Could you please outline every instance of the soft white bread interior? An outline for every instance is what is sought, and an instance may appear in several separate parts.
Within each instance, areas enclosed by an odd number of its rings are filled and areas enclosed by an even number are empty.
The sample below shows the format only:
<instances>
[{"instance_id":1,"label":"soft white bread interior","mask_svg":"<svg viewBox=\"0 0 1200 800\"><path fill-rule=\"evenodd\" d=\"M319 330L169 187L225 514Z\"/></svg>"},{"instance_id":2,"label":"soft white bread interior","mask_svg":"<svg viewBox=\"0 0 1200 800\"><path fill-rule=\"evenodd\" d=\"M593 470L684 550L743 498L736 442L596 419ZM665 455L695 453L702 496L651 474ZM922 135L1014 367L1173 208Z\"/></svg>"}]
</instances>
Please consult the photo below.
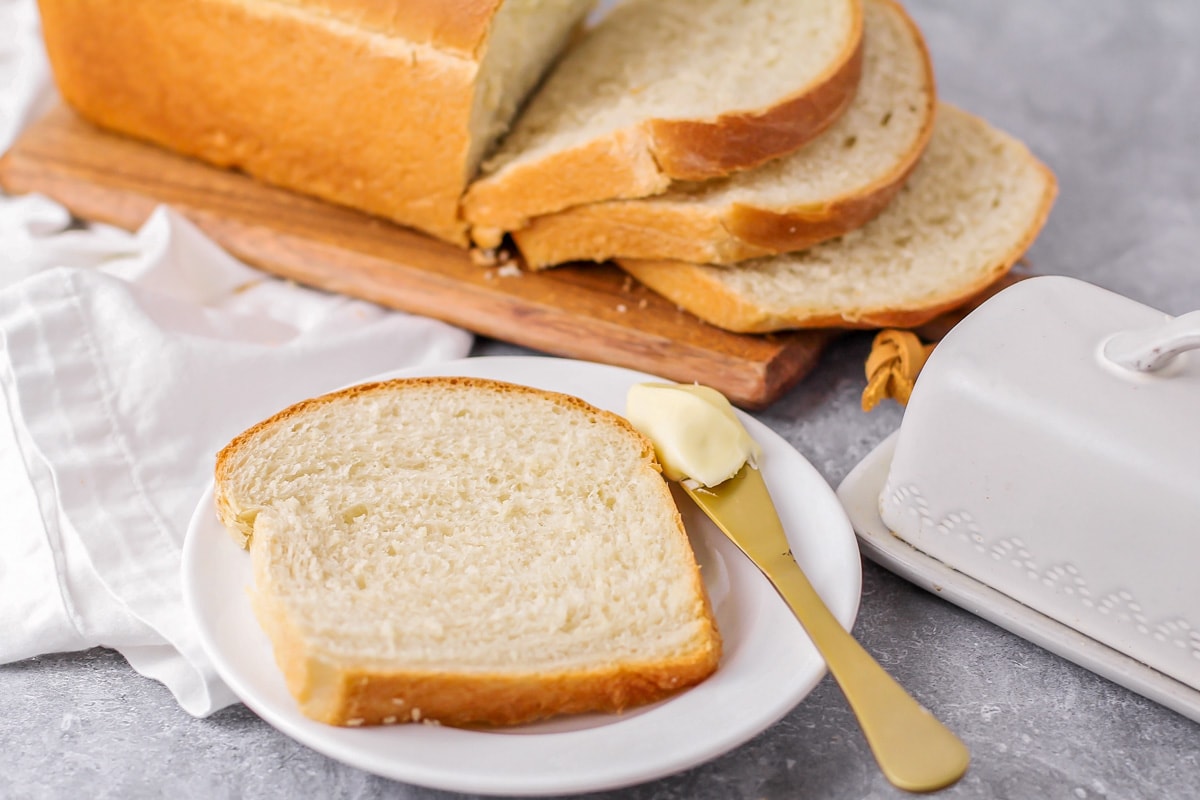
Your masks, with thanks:
<instances>
[{"instance_id":1,"label":"soft white bread interior","mask_svg":"<svg viewBox=\"0 0 1200 800\"><path fill-rule=\"evenodd\" d=\"M251 551L255 580L253 606L302 713L326 723L352 725L431 720L447 724L511 724L567 712L614 711L661 698L704 679L717 667L721 642L681 519L648 441L621 418L568 396L493 381L430 377L364 385L301 403L250 429L220 451L216 468L216 503L221 520Z\"/></svg>"},{"instance_id":2,"label":"soft white bread interior","mask_svg":"<svg viewBox=\"0 0 1200 800\"><path fill-rule=\"evenodd\" d=\"M1057 190L1054 176L1022 143L973 116L943 102L928 149L906 183L888 207L871 222L841 237L799 252L753 259L729 266L699 265L673 261L618 260L619 265L644 284L715 326L738 332L764 332L791 328L916 326L966 301L998 279L1020 258L1043 226Z\"/></svg>"},{"instance_id":3,"label":"soft white bread interior","mask_svg":"<svg viewBox=\"0 0 1200 800\"><path fill-rule=\"evenodd\" d=\"M383 0L40 0L43 32L56 81L65 100L92 122L222 166L239 168L262 180L376 214L462 245L467 242L465 223L459 218L459 200L481 159L590 11L593 0L464 0L448 3Z\"/></svg>"},{"instance_id":4,"label":"soft white bread interior","mask_svg":"<svg viewBox=\"0 0 1200 800\"><path fill-rule=\"evenodd\" d=\"M587 204L532 219L527 226L511 233L528 269L538 269L578 260L603 261L616 257L725 264L765 255L802 249L862 226L886 206L916 164L932 132L936 102L934 75L921 33L896 0L864 0L863 75L851 106L826 132L799 150L756 168L706 182L679 182L665 193L652 197Z\"/></svg>"},{"instance_id":5,"label":"soft white bread interior","mask_svg":"<svg viewBox=\"0 0 1200 800\"><path fill-rule=\"evenodd\" d=\"M505 134L528 96L554 61L587 12L594 4L594 0L502 0L493 18L475 84L469 124L470 146L464 169L464 180L468 182L474 177L486 152Z\"/></svg>"},{"instance_id":6,"label":"soft white bread interior","mask_svg":"<svg viewBox=\"0 0 1200 800\"><path fill-rule=\"evenodd\" d=\"M861 72L862 0L794 0L783 4L758 0L627 0L606 16L563 56L469 189L462 208L478 244L494 247L502 232L522 227L529 218L587 202L661 194L675 180L703 180L747 169L802 146L834 122L852 99Z\"/></svg>"}]
</instances>

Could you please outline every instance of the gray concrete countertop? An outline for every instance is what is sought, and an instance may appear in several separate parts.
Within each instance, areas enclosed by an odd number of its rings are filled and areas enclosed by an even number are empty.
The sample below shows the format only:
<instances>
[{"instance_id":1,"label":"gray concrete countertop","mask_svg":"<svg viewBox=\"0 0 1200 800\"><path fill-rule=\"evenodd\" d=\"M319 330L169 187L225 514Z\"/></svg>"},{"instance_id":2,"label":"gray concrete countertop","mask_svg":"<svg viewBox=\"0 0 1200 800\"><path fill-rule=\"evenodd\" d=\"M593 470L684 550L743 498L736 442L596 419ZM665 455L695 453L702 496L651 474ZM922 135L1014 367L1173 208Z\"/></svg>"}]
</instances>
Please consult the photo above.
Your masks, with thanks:
<instances>
[{"instance_id":1,"label":"gray concrete countertop","mask_svg":"<svg viewBox=\"0 0 1200 800\"><path fill-rule=\"evenodd\" d=\"M1059 174L1060 197L1046 229L1028 256L1035 272L1078 276L1176 315L1200 307L1200 7L1180 0L1138 3L1121 0L1015 0L987 3L952 0L910 0L911 10L927 35L943 96L1024 139ZM961 610L866 562L856 636L899 680L966 740L973 752L972 768L946 798L1183 798L1200 796L1200 726ZM163 686L137 675L114 652L97 651L49 656L0 667L0 797L301 797L449 799L458 795L391 782L330 760L285 737L239 705L200 721L181 712ZM902 796L882 779L836 686L827 677L798 708L752 741L701 767L652 783L595 796L614 800L778 798L878 798ZM816 373L759 417L800 450L835 487L860 459L899 425L901 411L892 404L868 415L857 407L869 335L850 335L832 348ZM477 355L526 352L495 342L479 341Z\"/></svg>"}]
</instances>

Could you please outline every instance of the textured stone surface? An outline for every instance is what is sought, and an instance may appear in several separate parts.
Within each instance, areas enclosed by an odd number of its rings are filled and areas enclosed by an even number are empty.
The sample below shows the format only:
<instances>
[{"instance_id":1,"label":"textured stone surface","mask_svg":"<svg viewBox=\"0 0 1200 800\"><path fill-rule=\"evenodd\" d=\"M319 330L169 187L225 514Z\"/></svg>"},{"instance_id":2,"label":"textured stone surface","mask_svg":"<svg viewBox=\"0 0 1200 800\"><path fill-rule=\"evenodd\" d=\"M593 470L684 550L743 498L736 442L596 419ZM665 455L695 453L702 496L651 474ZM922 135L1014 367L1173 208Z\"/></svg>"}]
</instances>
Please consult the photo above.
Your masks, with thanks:
<instances>
[{"instance_id":1,"label":"textured stone surface","mask_svg":"<svg viewBox=\"0 0 1200 800\"><path fill-rule=\"evenodd\" d=\"M912 0L911 9L928 37L943 96L1024 138L1060 175L1061 195L1047 228L1029 255L1037 272L1075 275L1175 314L1200 306L1200 5L1169 0L1133 4L1124 0L1014 0L1002 3ZM962 736L973 749L973 766L963 782L942 794L948 798L1184 798L1200 793L1200 726L959 610L867 562L857 636L897 678ZM0 668L0 797L200 798L301 797L426 800L456 796L387 781L327 759L280 735L240 705L201 721L180 712L164 688L133 673L115 653L99 651L46 657ZM627 800L898 797L878 773L837 688L828 680L780 723L733 752L679 776L597 797ZM835 346L815 375L760 417L796 445L834 485L900 422L899 410L890 406L865 416L857 407L869 337L856 334ZM515 348L481 341L478 354L519 353Z\"/></svg>"}]
</instances>

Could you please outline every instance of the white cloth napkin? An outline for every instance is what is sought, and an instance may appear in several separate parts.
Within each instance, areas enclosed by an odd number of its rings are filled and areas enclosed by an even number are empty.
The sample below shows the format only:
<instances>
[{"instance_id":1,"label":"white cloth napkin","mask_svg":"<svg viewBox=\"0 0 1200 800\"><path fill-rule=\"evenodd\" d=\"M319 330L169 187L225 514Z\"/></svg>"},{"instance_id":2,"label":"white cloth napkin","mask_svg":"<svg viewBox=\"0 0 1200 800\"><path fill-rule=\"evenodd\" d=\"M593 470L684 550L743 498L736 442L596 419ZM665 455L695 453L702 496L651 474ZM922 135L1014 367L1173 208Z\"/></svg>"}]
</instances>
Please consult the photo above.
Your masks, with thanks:
<instances>
[{"instance_id":1,"label":"white cloth napkin","mask_svg":"<svg viewBox=\"0 0 1200 800\"><path fill-rule=\"evenodd\" d=\"M54 95L49 68L40 37L40 28L35 0L0 0L0 71L0 153L8 149L22 128L42 113L52 102Z\"/></svg>"},{"instance_id":2,"label":"white cloth napkin","mask_svg":"<svg viewBox=\"0 0 1200 800\"><path fill-rule=\"evenodd\" d=\"M235 701L202 652L183 603L180 576L182 543L189 520L211 476L216 451L239 431L293 402L395 368L462 357L469 351L471 335L444 324L275 280L232 259L181 216L161 206L136 235L105 226L78 226L60 206L42 197L0 198L0 663L101 645L118 649L138 672L164 682L186 711L201 717ZM21 35L0 45L0 146L7 147L45 94L45 72L29 65L44 59L35 43L30 0L0 0L0 25Z\"/></svg>"}]
</instances>

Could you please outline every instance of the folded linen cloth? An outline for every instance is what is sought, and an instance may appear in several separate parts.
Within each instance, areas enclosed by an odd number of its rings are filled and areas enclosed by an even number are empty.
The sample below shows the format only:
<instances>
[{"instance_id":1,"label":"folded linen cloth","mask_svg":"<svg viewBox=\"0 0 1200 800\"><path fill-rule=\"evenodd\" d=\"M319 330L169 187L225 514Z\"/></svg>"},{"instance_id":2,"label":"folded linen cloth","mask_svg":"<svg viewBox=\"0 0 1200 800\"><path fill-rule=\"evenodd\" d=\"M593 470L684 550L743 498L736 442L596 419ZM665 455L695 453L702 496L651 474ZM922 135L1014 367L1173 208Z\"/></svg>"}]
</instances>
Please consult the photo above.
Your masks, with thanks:
<instances>
[{"instance_id":1,"label":"folded linen cloth","mask_svg":"<svg viewBox=\"0 0 1200 800\"><path fill-rule=\"evenodd\" d=\"M175 212L160 207L136 235L103 225L80 225L63 207L43 197L0 196L0 663L102 645L118 649L138 672L164 682L188 713L206 715L235 701L201 650L181 598L181 546L192 513L211 476L216 450L243 429L288 404L386 370L465 356L472 337L449 326L272 279L232 259ZM54 98L34 0L0 0L0 150L4 151Z\"/></svg>"},{"instance_id":2,"label":"folded linen cloth","mask_svg":"<svg viewBox=\"0 0 1200 800\"><path fill-rule=\"evenodd\" d=\"M9 279L0 296L0 664L43 653L109 646L121 652L138 672L164 682L187 712L204 716L234 701L201 649L183 603L180 579L181 550L187 524L211 475L216 451L238 432L288 404L386 370L466 356L472 337L447 325L273 279L234 260L178 214L160 207L136 235L101 226L74 230L65 211L43 198L27 197L0 203L0 277Z\"/></svg>"},{"instance_id":3,"label":"folded linen cloth","mask_svg":"<svg viewBox=\"0 0 1200 800\"><path fill-rule=\"evenodd\" d=\"M0 38L0 154L8 149L23 128L50 106L54 97L49 67L40 36L40 24L35 0L0 0L0 29L5 33Z\"/></svg>"}]
</instances>

